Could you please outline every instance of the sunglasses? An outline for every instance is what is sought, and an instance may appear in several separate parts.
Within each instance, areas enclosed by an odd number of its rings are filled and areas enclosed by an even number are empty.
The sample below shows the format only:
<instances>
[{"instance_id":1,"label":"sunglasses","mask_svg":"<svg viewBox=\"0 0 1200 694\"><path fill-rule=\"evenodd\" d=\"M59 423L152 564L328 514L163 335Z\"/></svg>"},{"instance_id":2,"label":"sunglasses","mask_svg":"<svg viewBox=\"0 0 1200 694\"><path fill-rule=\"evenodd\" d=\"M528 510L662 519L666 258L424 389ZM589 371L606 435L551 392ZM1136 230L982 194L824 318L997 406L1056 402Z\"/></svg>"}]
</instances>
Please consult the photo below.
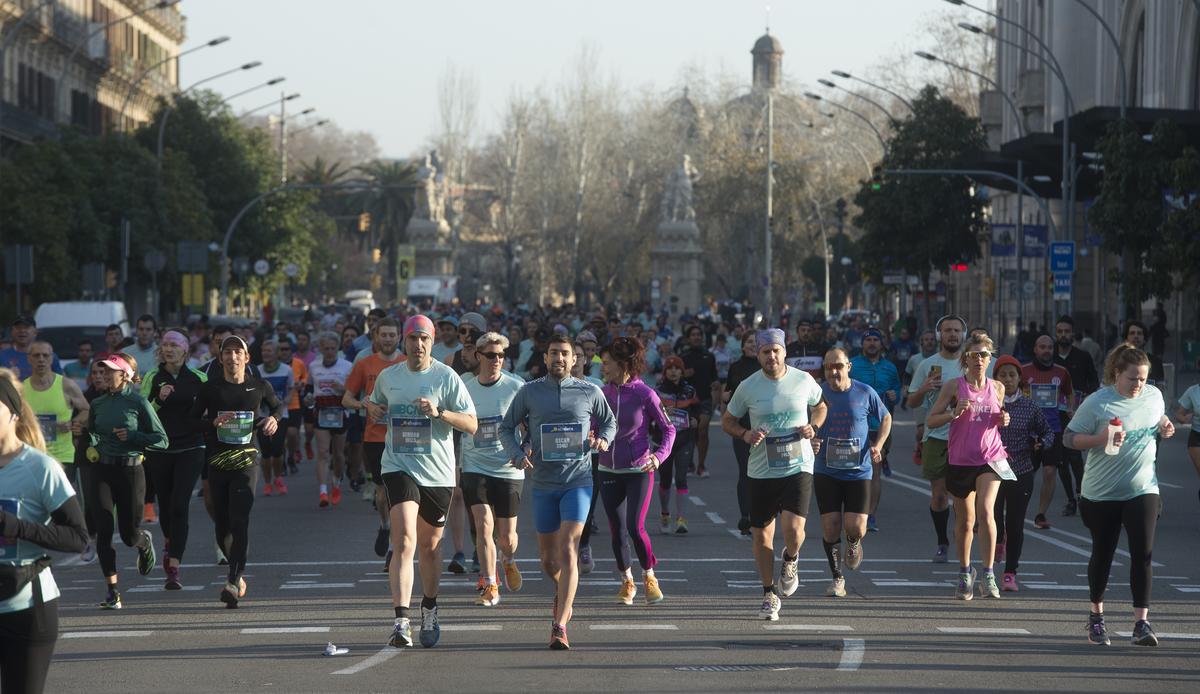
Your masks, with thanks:
<instances>
[{"instance_id":1,"label":"sunglasses","mask_svg":"<svg viewBox=\"0 0 1200 694\"><path fill-rule=\"evenodd\" d=\"M970 359L986 359L991 357L992 353L988 351L984 350L985 351L971 351L966 353L966 357Z\"/></svg>"},{"instance_id":2,"label":"sunglasses","mask_svg":"<svg viewBox=\"0 0 1200 694\"><path fill-rule=\"evenodd\" d=\"M499 360L504 358L504 352L477 352L478 356L492 361Z\"/></svg>"}]
</instances>

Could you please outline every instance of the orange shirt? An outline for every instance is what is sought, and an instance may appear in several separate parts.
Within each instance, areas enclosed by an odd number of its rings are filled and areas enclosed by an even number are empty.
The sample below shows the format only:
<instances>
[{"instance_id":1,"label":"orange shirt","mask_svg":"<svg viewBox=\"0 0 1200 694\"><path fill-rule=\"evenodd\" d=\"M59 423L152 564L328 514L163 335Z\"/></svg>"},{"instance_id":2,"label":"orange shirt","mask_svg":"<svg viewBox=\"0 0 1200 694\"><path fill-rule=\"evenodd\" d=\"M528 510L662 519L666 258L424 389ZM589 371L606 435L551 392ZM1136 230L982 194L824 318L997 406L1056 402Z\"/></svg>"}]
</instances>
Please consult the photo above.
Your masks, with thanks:
<instances>
[{"instance_id":1,"label":"orange shirt","mask_svg":"<svg viewBox=\"0 0 1200 694\"><path fill-rule=\"evenodd\" d=\"M297 389L292 391L288 405L288 410L298 410L301 408L299 392L308 381L308 371L303 361L297 357L293 357L291 364Z\"/></svg>"},{"instance_id":2,"label":"orange shirt","mask_svg":"<svg viewBox=\"0 0 1200 694\"><path fill-rule=\"evenodd\" d=\"M372 394L376 380L381 371L388 367L401 363L406 360L406 355L397 351L395 358L389 362L376 352L361 359L355 363L345 384L346 390L356 396L362 392L368 397ZM364 442L383 443L386 439L386 425L368 421L364 433Z\"/></svg>"}]
</instances>

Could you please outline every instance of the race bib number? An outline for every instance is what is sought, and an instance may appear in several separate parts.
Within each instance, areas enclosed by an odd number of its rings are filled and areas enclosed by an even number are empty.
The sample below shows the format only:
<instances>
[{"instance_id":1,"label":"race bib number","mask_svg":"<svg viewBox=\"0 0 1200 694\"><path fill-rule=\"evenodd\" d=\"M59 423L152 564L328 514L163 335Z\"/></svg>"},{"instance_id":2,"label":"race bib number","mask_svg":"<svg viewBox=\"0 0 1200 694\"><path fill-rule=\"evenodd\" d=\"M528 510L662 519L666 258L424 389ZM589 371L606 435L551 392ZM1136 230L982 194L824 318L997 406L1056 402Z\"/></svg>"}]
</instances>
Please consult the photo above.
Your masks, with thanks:
<instances>
[{"instance_id":1,"label":"race bib number","mask_svg":"<svg viewBox=\"0 0 1200 694\"><path fill-rule=\"evenodd\" d=\"M1058 386L1054 384L1031 384L1031 394L1034 401L1037 406L1043 409L1056 409L1058 406Z\"/></svg>"},{"instance_id":2,"label":"race bib number","mask_svg":"<svg viewBox=\"0 0 1200 694\"><path fill-rule=\"evenodd\" d=\"M860 468L862 464L862 447L861 440L857 438L842 439L836 438L827 438L825 443L826 449L826 466L831 469L842 470L851 470Z\"/></svg>"},{"instance_id":3,"label":"race bib number","mask_svg":"<svg viewBox=\"0 0 1200 694\"><path fill-rule=\"evenodd\" d=\"M56 441L58 436L57 421L57 416L54 414L40 414L36 415L45 440L48 444Z\"/></svg>"},{"instance_id":4,"label":"race bib number","mask_svg":"<svg viewBox=\"0 0 1200 694\"><path fill-rule=\"evenodd\" d=\"M541 456L544 461L567 461L579 458L584 453L584 423L568 423L564 424L541 424Z\"/></svg>"},{"instance_id":5,"label":"race bib number","mask_svg":"<svg viewBox=\"0 0 1200 694\"><path fill-rule=\"evenodd\" d=\"M1014 481L1018 478L1006 459L1001 459L994 461L988 463L989 467L999 476L1001 480L1010 481Z\"/></svg>"},{"instance_id":6,"label":"race bib number","mask_svg":"<svg viewBox=\"0 0 1200 694\"><path fill-rule=\"evenodd\" d=\"M823 358L819 356L804 356L786 359L785 363L795 368L806 371L823 371Z\"/></svg>"},{"instance_id":7,"label":"race bib number","mask_svg":"<svg viewBox=\"0 0 1200 694\"><path fill-rule=\"evenodd\" d=\"M391 417L392 451L398 454L421 455L428 455L432 453L432 420L428 418Z\"/></svg>"},{"instance_id":8,"label":"race bib number","mask_svg":"<svg viewBox=\"0 0 1200 694\"><path fill-rule=\"evenodd\" d=\"M764 441L766 448L768 467L774 469L789 468L802 462L801 436L798 430L794 429L787 433L773 436L767 436Z\"/></svg>"},{"instance_id":9,"label":"race bib number","mask_svg":"<svg viewBox=\"0 0 1200 694\"><path fill-rule=\"evenodd\" d=\"M218 417L229 416L223 425L216 427L218 442L234 445L242 445L249 444L253 435L254 413L250 411L218 411Z\"/></svg>"},{"instance_id":10,"label":"race bib number","mask_svg":"<svg viewBox=\"0 0 1200 694\"><path fill-rule=\"evenodd\" d=\"M475 447L478 448L491 448L498 447L500 444L498 428L502 420L501 416L478 418L478 426L473 438Z\"/></svg>"},{"instance_id":11,"label":"race bib number","mask_svg":"<svg viewBox=\"0 0 1200 694\"><path fill-rule=\"evenodd\" d=\"M344 421L344 408L338 407L322 407L317 409L317 427L323 429L339 429L343 427Z\"/></svg>"},{"instance_id":12,"label":"race bib number","mask_svg":"<svg viewBox=\"0 0 1200 694\"><path fill-rule=\"evenodd\" d=\"M0 535L0 560L15 560L18 556L18 539L10 539ZM19 517L19 513L21 502L17 499L0 498L0 510L7 512Z\"/></svg>"},{"instance_id":13,"label":"race bib number","mask_svg":"<svg viewBox=\"0 0 1200 694\"><path fill-rule=\"evenodd\" d=\"M690 422L689 412L685 409L673 408L669 410L669 418L674 427L678 430L686 429L689 428Z\"/></svg>"}]
</instances>

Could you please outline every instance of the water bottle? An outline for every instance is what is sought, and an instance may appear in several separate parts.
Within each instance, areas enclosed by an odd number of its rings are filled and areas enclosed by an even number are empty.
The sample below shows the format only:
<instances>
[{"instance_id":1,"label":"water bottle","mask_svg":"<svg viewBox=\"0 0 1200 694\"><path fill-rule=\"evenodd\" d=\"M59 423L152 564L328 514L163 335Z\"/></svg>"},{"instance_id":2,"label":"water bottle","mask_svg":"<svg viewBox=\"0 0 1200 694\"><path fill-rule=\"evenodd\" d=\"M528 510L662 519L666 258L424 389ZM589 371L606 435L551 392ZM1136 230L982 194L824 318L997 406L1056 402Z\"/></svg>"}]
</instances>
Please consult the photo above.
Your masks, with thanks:
<instances>
[{"instance_id":1,"label":"water bottle","mask_svg":"<svg viewBox=\"0 0 1200 694\"><path fill-rule=\"evenodd\" d=\"M1109 423L1107 430L1107 442L1105 448L1105 455L1114 456L1118 454L1120 446L1114 442L1115 435L1122 430L1122 423L1119 417L1114 417Z\"/></svg>"}]
</instances>

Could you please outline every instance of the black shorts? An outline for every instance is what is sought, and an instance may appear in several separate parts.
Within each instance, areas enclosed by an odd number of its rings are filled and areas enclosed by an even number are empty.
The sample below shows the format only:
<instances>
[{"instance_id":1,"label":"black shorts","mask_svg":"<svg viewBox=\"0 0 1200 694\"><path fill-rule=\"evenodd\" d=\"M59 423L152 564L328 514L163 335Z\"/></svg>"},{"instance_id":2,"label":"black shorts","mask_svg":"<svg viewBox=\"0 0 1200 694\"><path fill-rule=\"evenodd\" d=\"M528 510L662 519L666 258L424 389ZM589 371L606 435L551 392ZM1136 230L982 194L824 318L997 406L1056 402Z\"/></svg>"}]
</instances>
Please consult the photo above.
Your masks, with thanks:
<instances>
[{"instance_id":1,"label":"black shorts","mask_svg":"<svg viewBox=\"0 0 1200 694\"><path fill-rule=\"evenodd\" d=\"M256 435L259 445L261 453L264 458L279 458L283 457L285 452L286 432L286 427L280 425L273 436L266 436L263 432L259 431Z\"/></svg>"},{"instance_id":2,"label":"black shorts","mask_svg":"<svg viewBox=\"0 0 1200 694\"><path fill-rule=\"evenodd\" d=\"M464 472L461 476L460 486L467 508L482 504L492 506L496 518L515 518L519 512L523 480L493 477L477 473Z\"/></svg>"},{"instance_id":3,"label":"black shorts","mask_svg":"<svg viewBox=\"0 0 1200 694\"><path fill-rule=\"evenodd\" d=\"M288 409L287 428L292 429L298 429L300 428L303 416L303 410L299 409Z\"/></svg>"},{"instance_id":4,"label":"black shorts","mask_svg":"<svg viewBox=\"0 0 1200 694\"><path fill-rule=\"evenodd\" d=\"M1044 448L1040 450L1033 450L1032 455L1033 462L1037 466L1057 467L1065 461L1065 454L1067 450L1064 447L1062 441L1062 432L1054 434L1054 443L1048 448Z\"/></svg>"},{"instance_id":5,"label":"black shorts","mask_svg":"<svg viewBox=\"0 0 1200 694\"><path fill-rule=\"evenodd\" d=\"M382 474L382 480L388 495L389 508L404 502L418 502L418 515L429 524L439 528L445 526L453 492L453 487L421 487L408 473L396 471Z\"/></svg>"},{"instance_id":6,"label":"black shorts","mask_svg":"<svg viewBox=\"0 0 1200 694\"><path fill-rule=\"evenodd\" d=\"M302 421L306 424L308 429L311 430L315 427L316 417L315 412L315 408L311 407L304 407L302 411Z\"/></svg>"},{"instance_id":7,"label":"black shorts","mask_svg":"<svg viewBox=\"0 0 1200 694\"><path fill-rule=\"evenodd\" d=\"M1200 430L1193 429L1188 437L1187 444L1187 448L1200 448Z\"/></svg>"},{"instance_id":8,"label":"black shorts","mask_svg":"<svg viewBox=\"0 0 1200 694\"><path fill-rule=\"evenodd\" d=\"M752 527L762 528L773 522L777 514L784 510L805 518L808 513L813 483L813 474L805 472L800 472L786 477L764 479L748 478L749 506L749 518Z\"/></svg>"},{"instance_id":9,"label":"black shorts","mask_svg":"<svg viewBox=\"0 0 1200 694\"><path fill-rule=\"evenodd\" d=\"M967 496L976 491L978 477L984 474L990 474L999 478L989 465L971 466L948 465L945 480L946 489L954 497L965 500Z\"/></svg>"},{"instance_id":10,"label":"black shorts","mask_svg":"<svg viewBox=\"0 0 1200 694\"><path fill-rule=\"evenodd\" d=\"M347 436L347 443L355 444L363 442L364 426L364 418L356 411L350 413L346 420L346 425L345 429Z\"/></svg>"},{"instance_id":11,"label":"black shorts","mask_svg":"<svg viewBox=\"0 0 1200 694\"><path fill-rule=\"evenodd\" d=\"M870 506L870 480L844 480L822 474L817 474L812 477L818 507L820 514L835 513L851 513L868 514Z\"/></svg>"},{"instance_id":12,"label":"black shorts","mask_svg":"<svg viewBox=\"0 0 1200 694\"><path fill-rule=\"evenodd\" d=\"M382 484L382 472L381 467L382 457L385 450L385 443L381 442L364 442L363 447L364 461L370 477L371 481L377 485Z\"/></svg>"},{"instance_id":13,"label":"black shorts","mask_svg":"<svg viewBox=\"0 0 1200 694\"><path fill-rule=\"evenodd\" d=\"M711 399L706 400L701 400L695 407L694 411L697 418L702 417L708 417L711 419L714 409L713 403Z\"/></svg>"}]
</instances>

